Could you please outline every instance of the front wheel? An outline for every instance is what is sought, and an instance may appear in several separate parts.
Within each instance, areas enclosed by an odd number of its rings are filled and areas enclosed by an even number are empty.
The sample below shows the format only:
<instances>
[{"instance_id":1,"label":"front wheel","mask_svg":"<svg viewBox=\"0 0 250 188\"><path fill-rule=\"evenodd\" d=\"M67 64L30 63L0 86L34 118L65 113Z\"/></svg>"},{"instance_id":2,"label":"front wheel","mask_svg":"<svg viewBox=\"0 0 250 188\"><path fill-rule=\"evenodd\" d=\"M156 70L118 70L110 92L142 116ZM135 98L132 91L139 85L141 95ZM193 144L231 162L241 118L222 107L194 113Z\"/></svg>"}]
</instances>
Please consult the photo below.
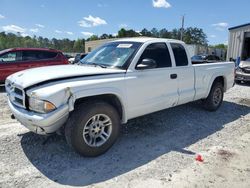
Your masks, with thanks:
<instances>
[{"instance_id":1,"label":"front wheel","mask_svg":"<svg viewBox=\"0 0 250 188\"><path fill-rule=\"evenodd\" d=\"M203 102L204 102L204 108L208 110L209 111L215 111L219 108L222 103L224 95L223 86L221 82L215 82L212 87L208 96Z\"/></svg>"},{"instance_id":2,"label":"front wheel","mask_svg":"<svg viewBox=\"0 0 250 188\"><path fill-rule=\"evenodd\" d=\"M119 134L120 126L120 121L119 116L115 108L107 103L101 102L96 102L92 103L86 103L80 104L70 116L67 123L65 127L65 135L67 142L75 151L84 156L93 157L100 155L104 153L113 145L117 138Z\"/></svg>"}]
</instances>

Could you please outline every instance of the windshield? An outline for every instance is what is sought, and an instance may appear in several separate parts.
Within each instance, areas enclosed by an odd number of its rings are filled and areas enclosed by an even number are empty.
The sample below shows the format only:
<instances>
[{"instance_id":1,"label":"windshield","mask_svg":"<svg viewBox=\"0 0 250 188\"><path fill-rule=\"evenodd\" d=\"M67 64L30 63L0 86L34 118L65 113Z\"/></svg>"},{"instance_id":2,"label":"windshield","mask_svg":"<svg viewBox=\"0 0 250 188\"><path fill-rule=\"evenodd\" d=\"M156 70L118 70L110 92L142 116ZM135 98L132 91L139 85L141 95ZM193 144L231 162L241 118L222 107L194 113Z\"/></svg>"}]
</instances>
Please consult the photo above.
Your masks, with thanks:
<instances>
[{"instance_id":1,"label":"windshield","mask_svg":"<svg viewBox=\"0 0 250 188\"><path fill-rule=\"evenodd\" d=\"M110 67L115 68L126 69L128 64L130 63L130 61L137 50L138 50L142 43L132 42L111 42L100 47L90 53L80 61L82 64L97 65L104 67Z\"/></svg>"}]
</instances>

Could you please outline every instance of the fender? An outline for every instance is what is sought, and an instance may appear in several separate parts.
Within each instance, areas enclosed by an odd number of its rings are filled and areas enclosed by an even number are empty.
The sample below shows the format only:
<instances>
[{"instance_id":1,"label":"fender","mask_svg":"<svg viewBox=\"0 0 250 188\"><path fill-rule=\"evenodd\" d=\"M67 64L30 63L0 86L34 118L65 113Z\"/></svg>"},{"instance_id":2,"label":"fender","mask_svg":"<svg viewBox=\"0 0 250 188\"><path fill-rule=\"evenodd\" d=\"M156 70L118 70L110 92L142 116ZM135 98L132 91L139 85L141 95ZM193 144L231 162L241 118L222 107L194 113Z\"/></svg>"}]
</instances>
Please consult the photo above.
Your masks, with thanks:
<instances>
[{"instance_id":1,"label":"fender","mask_svg":"<svg viewBox=\"0 0 250 188\"><path fill-rule=\"evenodd\" d=\"M206 91L206 98L208 96L212 87L213 83L214 82L216 78L221 77L223 77L224 81L224 88L223 88L225 93L227 86L227 80L225 76L218 72L214 74L213 74L211 78L210 79L207 90Z\"/></svg>"},{"instance_id":2,"label":"fender","mask_svg":"<svg viewBox=\"0 0 250 188\"><path fill-rule=\"evenodd\" d=\"M100 88L84 89L71 94L68 101L69 107L69 111L73 111L74 109L75 101L76 103L77 99L81 99L87 97L91 97L103 95L109 94L110 95L114 95L117 97L121 104L122 108L122 123L126 123L127 121L126 102L126 98L121 90L111 87L102 87Z\"/></svg>"}]
</instances>

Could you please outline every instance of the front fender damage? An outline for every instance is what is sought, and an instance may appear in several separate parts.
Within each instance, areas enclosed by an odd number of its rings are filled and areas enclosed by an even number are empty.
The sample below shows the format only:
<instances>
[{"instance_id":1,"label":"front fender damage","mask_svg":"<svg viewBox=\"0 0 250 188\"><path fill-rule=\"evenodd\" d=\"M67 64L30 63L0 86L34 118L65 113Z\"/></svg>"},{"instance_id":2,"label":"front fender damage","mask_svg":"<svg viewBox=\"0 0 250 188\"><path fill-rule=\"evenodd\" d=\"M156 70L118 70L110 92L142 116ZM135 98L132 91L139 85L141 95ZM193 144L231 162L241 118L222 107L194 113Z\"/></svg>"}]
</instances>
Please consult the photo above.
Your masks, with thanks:
<instances>
[{"instance_id":1,"label":"front fender damage","mask_svg":"<svg viewBox=\"0 0 250 188\"><path fill-rule=\"evenodd\" d=\"M74 104L76 100L76 98L72 91L70 87L67 87L65 90L65 95L68 96L68 102L67 100L69 108L69 112L73 111L74 109Z\"/></svg>"}]
</instances>

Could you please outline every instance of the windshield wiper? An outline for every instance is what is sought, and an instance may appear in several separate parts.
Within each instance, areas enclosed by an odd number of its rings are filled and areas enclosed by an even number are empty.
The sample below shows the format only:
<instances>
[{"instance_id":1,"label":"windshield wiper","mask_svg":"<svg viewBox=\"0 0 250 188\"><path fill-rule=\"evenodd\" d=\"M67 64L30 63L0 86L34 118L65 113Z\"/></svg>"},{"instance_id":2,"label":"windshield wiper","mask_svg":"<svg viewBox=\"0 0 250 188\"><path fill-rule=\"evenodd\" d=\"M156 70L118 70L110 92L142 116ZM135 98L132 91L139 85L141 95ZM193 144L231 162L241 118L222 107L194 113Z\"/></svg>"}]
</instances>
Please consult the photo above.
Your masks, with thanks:
<instances>
[{"instance_id":1,"label":"windshield wiper","mask_svg":"<svg viewBox=\"0 0 250 188\"><path fill-rule=\"evenodd\" d=\"M106 68L108 67L102 64L92 63L87 63L84 65L92 65L96 67L98 66L102 68Z\"/></svg>"},{"instance_id":2,"label":"windshield wiper","mask_svg":"<svg viewBox=\"0 0 250 188\"><path fill-rule=\"evenodd\" d=\"M102 68L106 68L108 67L102 64L92 63L91 62L92 65L101 67Z\"/></svg>"}]
</instances>

